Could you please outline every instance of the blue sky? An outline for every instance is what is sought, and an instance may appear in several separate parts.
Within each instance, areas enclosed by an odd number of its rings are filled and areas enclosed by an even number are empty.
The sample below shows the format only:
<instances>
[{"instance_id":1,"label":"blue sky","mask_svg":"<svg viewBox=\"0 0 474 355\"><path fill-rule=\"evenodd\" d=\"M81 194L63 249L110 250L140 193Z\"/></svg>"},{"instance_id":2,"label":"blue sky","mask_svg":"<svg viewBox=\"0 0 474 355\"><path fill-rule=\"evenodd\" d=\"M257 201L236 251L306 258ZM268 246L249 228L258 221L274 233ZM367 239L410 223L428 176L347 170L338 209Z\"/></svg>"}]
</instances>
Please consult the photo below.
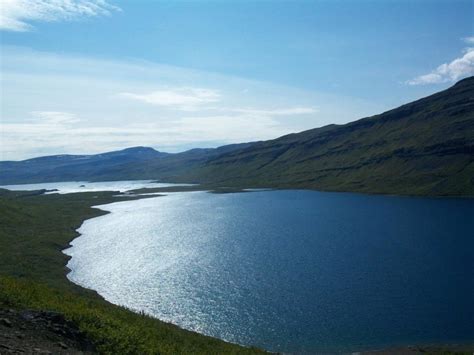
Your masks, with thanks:
<instances>
[{"instance_id":1,"label":"blue sky","mask_svg":"<svg viewBox=\"0 0 474 355\"><path fill-rule=\"evenodd\" d=\"M4 0L0 8L1 78L1 159L21 159L46 154L93 153L136 145L148 145L164 151L180 151L194 147L206 147L235 142L274 138L280 135L333 123L343 123L389 109L448 87L461 78L474 74L474 1L374 1L131 1L95 0L67 1Z\"/></svg>"}]
</instances>

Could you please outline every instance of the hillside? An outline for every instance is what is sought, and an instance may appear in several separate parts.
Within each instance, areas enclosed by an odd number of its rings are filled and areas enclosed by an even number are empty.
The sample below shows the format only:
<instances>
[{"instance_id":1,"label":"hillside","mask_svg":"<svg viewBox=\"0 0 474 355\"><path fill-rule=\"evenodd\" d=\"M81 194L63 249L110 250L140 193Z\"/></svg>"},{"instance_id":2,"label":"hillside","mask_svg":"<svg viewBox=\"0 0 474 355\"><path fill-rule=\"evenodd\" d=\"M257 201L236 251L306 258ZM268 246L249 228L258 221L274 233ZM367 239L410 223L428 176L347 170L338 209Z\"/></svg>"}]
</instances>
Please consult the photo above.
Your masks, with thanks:
<instances>
[{"instance_id":1,"label":"hillside","mask_svg":"<svg viewBox=\"0 0 474 355\"><path fill-rule=\"evenodd\" d=\"M171 175L179 175L184 171L201 165L210 158L238 149L249 146L248 143L222 146L218 148L200 149L194 149L181 153L175 154L160 152L148 147L133 147L118 151L92 155L58 155L35 158L21 161L6 161L0 162L0 185L64 181L102 181L136 179L153 179Z\"/></svg>"},{"instance_id":2,"label":"hillside","mask_svg":"<svg viewBox=\"0 0 474 355\"><path fill-rule=\"evenodd\" d=\"M323 190L397 194L432 195L474 195L474 76L459 82L449 89L378 115L342 125L333 125L289 135L273 140L257 143L249 147L224 154L210 160L198 169L189 172L185 180L233 186L310 188Z\"/></svg>"},{"instance_id":3,"label":"hillside","mask_svg":"<svg viewBox=\"0 0 474 355\"><path fill-rule=\"evenodd\" d=\"M0 184L81 180L99 181L133 179L156 179L172 182L190 182L216 186L249 187L302 188L323 190L394 194L473 196L474 189L474 76L459 82L449 89L378 115L362 119L343 125L331 125L294 134L267 141L229 145L213 149L196 149L174 154L158 152L151 148L137 147L109 153L86 156L74 156L66 155L38 158L17 162L0 162Z\"/></svg>"},{"instance_id":4,"label":"hillside","mask_svg":"<svg viewBox=\"0 0 474 355\"><path fill-rule=\"evenodd\" d=\"M159 152L151 148L143 147L134 147L119 151L93 155L58 155L35 158L22 161L8 161L0 162L0 184L7 184L39 182L78 180L88 179L94 176L99 172L112 170L120 166L131 162L142 163L151 159L158 159L167 156L168 153Z\"/></svg>"}]
</instances>

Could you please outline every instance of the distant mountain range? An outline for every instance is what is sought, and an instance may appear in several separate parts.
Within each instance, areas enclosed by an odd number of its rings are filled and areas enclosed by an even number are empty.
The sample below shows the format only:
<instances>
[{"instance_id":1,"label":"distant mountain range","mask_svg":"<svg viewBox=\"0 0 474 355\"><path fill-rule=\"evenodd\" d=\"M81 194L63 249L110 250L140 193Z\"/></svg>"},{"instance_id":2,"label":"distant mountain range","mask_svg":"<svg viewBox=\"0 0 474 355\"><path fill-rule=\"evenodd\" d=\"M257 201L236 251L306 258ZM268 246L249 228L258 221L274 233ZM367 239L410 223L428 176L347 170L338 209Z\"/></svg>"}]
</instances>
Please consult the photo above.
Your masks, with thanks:
<instances>
[{"instance_id":1,"label":"distant mountain range","mask_svg":"<svg viewBox=\"0 0 474 355\"><path fill-rule=\"evenodd\" d=\"M253 143L245 143L222 146L218 148L192 149L185 152L175 154L160 152L148 147L133 147L118 151L92 155L57 155L41 157L20 161L0 161L0 184L15 184L49 182L66 181L106 181L132 179L172 179L177 178L189 171L205 164L205 162L217 156L223 155L229 152L247 147Z\"/></svg>"},{"instance_id":2,"label":"distant mountain range","mask_svg":"<svg viewBox=\"0 0 474 355\"><path fill-rule=\"evenodd\" d=\"M15 162L0 162L0 184L10 184L78 180L156 179L165 181L190 182L221 186L246 187L304 188L333 191L346 191L389 194L474 196L474 77L470 77L441 92L378 115L366 118L343 125L331 125L281 137L273 140L224 146L213 149L197 149L175 154L158 152L151 148L138 147L96 155L64 155L44 157Z\"/></svg>"}]
</instances>

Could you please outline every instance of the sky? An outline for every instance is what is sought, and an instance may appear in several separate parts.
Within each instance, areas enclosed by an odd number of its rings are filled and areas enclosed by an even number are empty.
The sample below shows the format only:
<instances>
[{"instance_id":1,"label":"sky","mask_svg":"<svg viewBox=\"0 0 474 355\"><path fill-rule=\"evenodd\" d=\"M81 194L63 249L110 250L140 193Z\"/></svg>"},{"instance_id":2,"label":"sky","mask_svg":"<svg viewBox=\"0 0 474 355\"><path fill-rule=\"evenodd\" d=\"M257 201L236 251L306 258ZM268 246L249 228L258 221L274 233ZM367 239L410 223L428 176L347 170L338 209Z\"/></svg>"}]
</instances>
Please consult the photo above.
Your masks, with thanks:
<instances>
[{"instance_id":1,"label":"sky","mask_svg":"<svg viewBox=\"0 0 474 355\"><path fill-rule=\"evenodd\" d=\"M370 0L203 1L157 0L0 0L0 160L18 160L53 154L91 154L137 146L149 146L161 151L178 152L197 147L214 147L231 143L270 139L286 134L331 124L341 124L382 112L449 87L462 78L474 75L474 0Z\"/></svg>"}]
</instances>

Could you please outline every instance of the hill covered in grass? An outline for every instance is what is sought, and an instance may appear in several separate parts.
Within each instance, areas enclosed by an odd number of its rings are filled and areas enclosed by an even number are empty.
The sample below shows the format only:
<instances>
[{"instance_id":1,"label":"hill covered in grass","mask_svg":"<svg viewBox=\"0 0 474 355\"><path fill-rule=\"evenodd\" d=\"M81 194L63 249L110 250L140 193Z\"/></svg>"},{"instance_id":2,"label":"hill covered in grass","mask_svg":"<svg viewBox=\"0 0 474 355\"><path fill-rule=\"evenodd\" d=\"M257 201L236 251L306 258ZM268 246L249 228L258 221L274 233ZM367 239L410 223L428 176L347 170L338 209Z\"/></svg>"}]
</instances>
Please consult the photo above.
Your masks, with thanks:
<instances>
[{"instance_id":1,"label":"hill covered in grass","mask_svg":"<svg viewBox=\"0 0 474 355\"><path fill-rule=\"evenodd\" d=\"M217 148L198 148L175 154L160 152L148 147L133 147L117 151L91 155L57 155L34 158L21 161L0 161L0 185L49 182L68 181L105 181L143 179L157 179L164 176L175 176L201 165L213 157L248 146L252 143L245 143L222 146Z\"/></svg>"},{"instance_id":2,"label":"hill covered in grass","mask_svg":"<svg viewBox=\"0 0 474 355\"><path fill-rule=\"evenodd\" d=\"M246 148L232 151L210 159L203 165L188 172L184 180L233 186L305 188L323 190L393 194L474 196L474 76L459 82L449 89L378 115L342 125L331 125L286 136L273 140L256 143Z\"/></svg>"},{"instance_id":3,"label":"hill covered in grass","mask_svg":"<svg viewBox=\"0 0 474 355\"><path fill-rule=\"evenodd\" d=\"M4 161L0 162L0 184L8 184L81 180L91 179L105 171L117 171L117 168L130 163L141 164L147 161L162 158L168 155L168 153L163 153L147 147L131 147L123 150L92 155L71 155L67 154L41 157L20 161Z\"/></svg>"}]
</instances>

